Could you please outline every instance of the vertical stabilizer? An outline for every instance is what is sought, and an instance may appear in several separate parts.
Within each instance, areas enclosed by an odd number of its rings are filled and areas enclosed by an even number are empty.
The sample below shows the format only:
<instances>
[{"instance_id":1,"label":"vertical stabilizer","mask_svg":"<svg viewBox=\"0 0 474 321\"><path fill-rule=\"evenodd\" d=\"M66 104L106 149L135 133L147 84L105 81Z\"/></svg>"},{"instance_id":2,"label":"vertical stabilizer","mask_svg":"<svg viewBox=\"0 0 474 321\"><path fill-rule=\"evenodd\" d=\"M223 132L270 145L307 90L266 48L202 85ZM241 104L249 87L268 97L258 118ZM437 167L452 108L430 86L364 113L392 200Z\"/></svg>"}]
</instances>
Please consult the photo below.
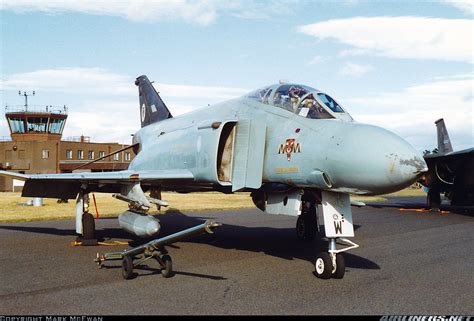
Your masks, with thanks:
<instances>
[{"instance_id":1,"label":"vertical stabilizer","mask_svg":"<svg viewBox=\"0 0 474 321\"><path fill-rule=\"evenodd\" d=\"M149 80L144 74L136 79L135 84L139 89L140 117L141 117L141 127L144 127L148 125L165 119L172 118L172 115Z\"/></svg>"},{"instance_id":2,"label":"vertical stabilizer","mask_svg":"<svg viewBox=\"0 0 474 321\"><path fill-rule=\"evenodd\" d=\"M444 154L452 152L453 150L449 136L443 118L436 120L435 123L437 127L437 128L438 150L440 154Z\"/></svg>"}]
</instances>

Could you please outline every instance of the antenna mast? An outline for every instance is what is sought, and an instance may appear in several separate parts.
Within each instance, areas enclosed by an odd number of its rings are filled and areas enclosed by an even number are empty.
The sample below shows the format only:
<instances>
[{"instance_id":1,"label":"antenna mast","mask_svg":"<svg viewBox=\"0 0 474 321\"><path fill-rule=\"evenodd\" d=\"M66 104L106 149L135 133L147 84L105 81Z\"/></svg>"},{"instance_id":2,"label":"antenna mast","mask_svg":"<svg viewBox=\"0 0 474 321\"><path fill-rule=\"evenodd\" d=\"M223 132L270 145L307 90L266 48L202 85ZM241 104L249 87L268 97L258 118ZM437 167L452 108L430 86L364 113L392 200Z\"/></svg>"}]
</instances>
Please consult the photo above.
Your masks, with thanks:
<instances>
[{"instance_id":1,"label":"antenna mast","mask_svg":"<svg viewBox=\"0 0 474 321\"><path fill-rule=\"evenodd\" d=\"M28 110L28 96L33 96L35 95L35 91L31 91L33 92L31 94L27 94L26 90L25 92L24 90L23 95L20 90L18 93L21 97L22 94L25 98L25 112L29 111Z\"/></svg>"}]
</instances>

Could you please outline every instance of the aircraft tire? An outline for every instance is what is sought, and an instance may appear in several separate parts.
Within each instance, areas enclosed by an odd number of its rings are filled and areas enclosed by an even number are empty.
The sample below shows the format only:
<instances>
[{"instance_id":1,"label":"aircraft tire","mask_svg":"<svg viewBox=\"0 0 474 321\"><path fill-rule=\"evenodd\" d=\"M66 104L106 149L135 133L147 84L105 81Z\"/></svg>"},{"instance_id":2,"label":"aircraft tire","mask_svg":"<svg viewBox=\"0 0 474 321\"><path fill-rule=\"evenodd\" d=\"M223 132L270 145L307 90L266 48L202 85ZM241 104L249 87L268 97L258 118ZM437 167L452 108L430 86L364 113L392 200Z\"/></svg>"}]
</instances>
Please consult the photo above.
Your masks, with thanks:
<instances>
[{"instance_id":1,"label":"aircraft tire","mask_svg":"<svg viewBox=\"0 0 474 321\"><path fill-rule=\"evenodd\" d=\"M337 279L341 279L344 277L345 271L345 262L344 258L342 254L336 254L336 269L334 273L332 275L333 278Z\"/></svg>"},{"instance_id":2,"label":"aircraft tire","mask_svg":"<svg viewBox=\"0 0 474 321\"><path fill-rule=\"evenodd\" d=\"M322 279L329 279L331 276L333 267L329 253L325 252L320 252L316 257L315 264L315 268L314 275L319 278Z\"/></svg>"},{"instance_id":3,"label":"aircraft tire","mask_svg":"<svg viewBox=\"0 0 474 321\"><path fill-rule=\"evenodd\" d=\"M87 240L91 240L95 239L95 223L93 215L89 213L84 213L82 217L83 231L83 239Z\"/></svg>"},{"instance_id":4,"label":"aircraft tire","mask_svg":"<svg viewBox=\"0 0 474 321\"><path fill-rule=\"evenodd\" d=\"M122 274L123 278L127 280L132 278L133 274L133 262L132 258L128 255L127 255L123 257L122 264Z\"/></svg>"},{"instance_id":5,"label":"aircraft tire","mask_svg":"<svg viewBox=\"0 0 474 321\"><path fill-rule=\"evenodd\" d=\"M164 278L168 278L172 276L173 275L172 266L172 260L170 256L168 255L164 255L161 259L164 265L164 267L161 271L161 273Z\"/></svg>"}]
</instances>

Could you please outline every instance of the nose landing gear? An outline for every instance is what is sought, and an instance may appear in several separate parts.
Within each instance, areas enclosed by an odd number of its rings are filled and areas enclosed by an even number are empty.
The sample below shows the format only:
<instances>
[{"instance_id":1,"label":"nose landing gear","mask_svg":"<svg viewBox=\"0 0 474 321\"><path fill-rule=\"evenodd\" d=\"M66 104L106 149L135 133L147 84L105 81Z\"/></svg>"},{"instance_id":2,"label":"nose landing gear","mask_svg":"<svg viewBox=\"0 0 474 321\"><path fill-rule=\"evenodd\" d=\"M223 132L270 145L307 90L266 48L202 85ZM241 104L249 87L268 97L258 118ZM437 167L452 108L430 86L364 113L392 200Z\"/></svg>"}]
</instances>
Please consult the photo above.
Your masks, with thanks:
<instances>
[{"instance_id":1,"label":"nose landing gear","mask_svg":"<svg viewBox=\"0 0 474 321\"><path fill-rule=\"evenodd\" d=\"M347 239L343 238L338 238L339 241L345 243L350 246L345 248L337 250L336 247L336 238L329 238L329 248L328 252L320 252L316 257L315 264L315 268L314 275L319 278L324 279L334 278L337 279L343 279L345 272L345 260L342 252L350 250L358 247L358 245L351 241Z\"/></svg>"},{"instance_id":2,"label":"nose landing gear","mask_svg":"<svg viewBox=\"0 0 474 321\"><path fill-rule=\"evenodd\" d=\"M322 191L322 205L325 233L329 243L327 252L321 252L316 256L315 263L315 268L314 275L319 278L324 279L334 278L341 279L345 276L345 261L342 252L344 252L358 247L358 245L344 237L353 237L354 233L350 203L350 198L348 194ZM337 249L337 241L347 246L345 248Z\"/></svg>"},{"instance_id":3,"label":"nose landing gear","mask_svg":"<svg viewBox=\"0 0 474 321\"><path fill-rule=\"evenodd\" d=\"M317 209L317 204L310 202L303 202L301 214L298 217L296 225L296 234L298 239L305 241L310 241L314 240L318 232Z\"/></svg>"}]
</instances>

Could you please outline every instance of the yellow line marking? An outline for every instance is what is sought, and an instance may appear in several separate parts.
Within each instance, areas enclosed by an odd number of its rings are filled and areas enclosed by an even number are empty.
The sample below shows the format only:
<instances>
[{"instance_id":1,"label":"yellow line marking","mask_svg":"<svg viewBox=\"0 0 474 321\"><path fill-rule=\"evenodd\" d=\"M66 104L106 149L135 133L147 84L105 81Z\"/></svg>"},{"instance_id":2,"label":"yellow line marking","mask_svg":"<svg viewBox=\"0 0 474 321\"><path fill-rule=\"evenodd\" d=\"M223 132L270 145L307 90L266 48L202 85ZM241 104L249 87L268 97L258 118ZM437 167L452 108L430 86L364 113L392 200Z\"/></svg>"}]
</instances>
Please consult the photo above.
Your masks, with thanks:
<instances>
[{"instance_id":1,"label":"yellow line marking","mask_svg":"<svg viewBox=\"0 0 474 321\"><path fill-rule=\"evenodd\" d=\"M424 212L436 212L436 210L434 211L431 209L420 209L400 208L399 211L407 211ZM447 211L442 211L438 210L437 212L439 212L441 214L447 214L451 212Z\"/></svg>"},{"instance_id":2,"label":"yellow line marking","mask_svg":"<svg viewBox=\"0 0 474 321\"><path fill-rule=\"evenodd\" d=\"M111 242L98 242L99 245L108 246L114 246L125 245L129 245L129 242L117 241L113 241ZM74 241L72 243L71 241L71 246L81 246L82 244L82 242Z\"/></svg>"}]
</instances>

